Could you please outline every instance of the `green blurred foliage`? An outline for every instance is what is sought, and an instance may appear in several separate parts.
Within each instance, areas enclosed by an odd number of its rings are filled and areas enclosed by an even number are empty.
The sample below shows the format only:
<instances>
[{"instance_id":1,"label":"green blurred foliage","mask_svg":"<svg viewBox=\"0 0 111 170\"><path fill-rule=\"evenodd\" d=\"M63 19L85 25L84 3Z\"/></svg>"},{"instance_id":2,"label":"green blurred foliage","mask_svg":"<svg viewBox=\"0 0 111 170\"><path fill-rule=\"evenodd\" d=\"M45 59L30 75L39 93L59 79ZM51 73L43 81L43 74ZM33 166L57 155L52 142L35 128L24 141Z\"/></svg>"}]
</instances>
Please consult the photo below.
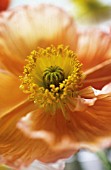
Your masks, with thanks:
<instances>
[{"instance_id":1,"label":"green blurred foliage","mask_svg":"<svg viewBox=\"0 0 111 170\"><path fill-rule=\"evenodd\" d=\"M105 21L111 19L111 6L109 5L104 4L101 2L97 0L70 0L74 6L74 10L72 12L74 16L75 17L81 21L89 22L91 23L95 23Z\"/></svg>"}]
</instances>

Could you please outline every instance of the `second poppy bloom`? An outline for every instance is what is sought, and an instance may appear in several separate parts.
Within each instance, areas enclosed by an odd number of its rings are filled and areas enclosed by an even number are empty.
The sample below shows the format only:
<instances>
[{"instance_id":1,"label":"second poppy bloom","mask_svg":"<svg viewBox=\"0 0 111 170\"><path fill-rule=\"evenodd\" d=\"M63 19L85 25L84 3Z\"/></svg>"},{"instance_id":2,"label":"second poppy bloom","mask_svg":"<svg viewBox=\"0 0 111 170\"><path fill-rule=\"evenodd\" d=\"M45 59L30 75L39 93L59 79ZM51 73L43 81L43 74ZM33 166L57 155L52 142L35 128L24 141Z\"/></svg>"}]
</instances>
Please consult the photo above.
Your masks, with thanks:
<instances>
[{"instance_id":1,"label":"second poppy bloom","mask_svg":"<svg viewBox=\"0 0 111 170\"><path fill-rule=\"evenodd\" d=\"M0 0L0 11L3 11L7 9L9 5L10 1L11 0Z\"/></svg>"}]
</instances>

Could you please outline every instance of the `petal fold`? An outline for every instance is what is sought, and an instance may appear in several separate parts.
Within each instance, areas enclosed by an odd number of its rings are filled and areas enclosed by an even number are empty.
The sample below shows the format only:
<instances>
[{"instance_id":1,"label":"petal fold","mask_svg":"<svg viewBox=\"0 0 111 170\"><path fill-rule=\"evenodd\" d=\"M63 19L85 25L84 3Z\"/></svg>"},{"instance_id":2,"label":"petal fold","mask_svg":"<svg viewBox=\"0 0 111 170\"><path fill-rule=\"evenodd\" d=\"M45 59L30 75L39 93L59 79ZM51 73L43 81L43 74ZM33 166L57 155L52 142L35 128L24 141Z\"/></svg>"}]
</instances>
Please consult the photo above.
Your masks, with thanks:
<instances>
[{"instance_id":1,"label":"petal fold","mask_svg":"<svg viewBox=\"0 0 111 170\"><path fill-rule=\"evenodd\" d=\"M16 8L1 14L0 17L0 57L2 62L8 70L12 72L13 74L20 75L22 71L25 57L30 54L31 51L37 48L37 46L44 47L50 46L52 44L56 45L60 44L69 45L72 49L76 48L77 40L77 34L74 22L72 18L65 12L59 8L56 7L52 5L40 5L35 7L29 6L18 7Z\"/></svg>"},{"instance_id":2,"label":"petal fold","mask_svg":"<svg viewBox=\"0 0 111 170\"><path fill-rule=\"evenodd\" d=\"M78 45L78 46L77 50L80 61L83 63L83 69L84 71L89 69L109 59L110 59L110 54L109 56L111 44L111 36L110 27L108 27L108 31L104 31L101 29L99 28L98 30L97 28L89 30L86 30L79 34Z\"/></svg>"},{"instance_id":3,"label":"petal fold","mask_svg":"<svg viewBox=\"0 0 111 170\"><path fill-rule=\"evenodd\" d=\"M74 144L71 144L67 132L68 127L64 119L63 124L61 118L64 116L57 114L57 117L53 117L48 114L44 115L45 114L42 110L42 114L39 110L34 111L33 114L29 113L35 121L32 127L35 132L33 136L32 136L21 131L16 126L17 121L19 121L20 117L25 115L32 110L33 105L32 105L28 103L24 104L20 106L16 109L17 110L12 111L7 115L0 120L0 126L1 124L0 131L0 149L1 161L6 164L18 170L19 168L27 166L35 160L39 160L43 162L54 162L59 159L68 157L77 151L77 147L75 150ZM25 124L23 124L22 128L24 128ZM9 122L6 125L5 122ZM59 124L62 123L62 126ZM27 121L29 124L28 120L27 118ZM58 130L57 128L58 125ZM65 129L65 134L64 132Z\"/></svg>"},{"instance_id":4,"label":"petal fold","mask_svg":"<svg viewBox=\"0 0 111 170\"><path fill-rule=\"evenodd\" d=\"M109 29L107 31L100 29L93 29L84 31L81 33L80 33L78 41L78 47L77 49L79 56L80 61L83 63L83 70L86 77L84 84L84 87L91 86L95 87L93 88L101 89L102 87L110 82L111 82L111 74L110 76L111 68L111 58L110 56L111 52L110 47L111 49L111 36L110 27L106 27Z\"/></svg>"},{"instance_id":5,"label":"petal fold","mask_svg":"<svg viewBox=\"0 0 111 170\"><path fill-rule=\"evenodd\" d=\"M110 124L111 120L111 83L110 83L108 84L101 89L103 90L98 90L94 89L95 98L95 102L91 105L88 106L87 109L82 112L78 112L74 114L76 114L76 118L72 119L73 124L75 127L75 123L76 124L78 131L77 135L75 132L75 134L79 141L80 147L84 147L92 149L94 148L98 149L99 148L103 145L104 141L106 140L111 143L111 128ZM74 127L73 128L74 130Z\"/></svg>"},{"instance_id":6,"label":"petal fold","mask_svg":"<svg viewBox=\"0 0 111 170\"><path fill-rule=\"evenodd\" d=\"M83 73L86 75L86 78L84 82L84 86L88 86L88 85L92 86L97 89L101 89L103 87L107 84L111 82L111 73L110 75L111 71L111 59L109 59L99 64L94 67L93 67L90 69L89 69Z\"/></svg>"}]
</instances>

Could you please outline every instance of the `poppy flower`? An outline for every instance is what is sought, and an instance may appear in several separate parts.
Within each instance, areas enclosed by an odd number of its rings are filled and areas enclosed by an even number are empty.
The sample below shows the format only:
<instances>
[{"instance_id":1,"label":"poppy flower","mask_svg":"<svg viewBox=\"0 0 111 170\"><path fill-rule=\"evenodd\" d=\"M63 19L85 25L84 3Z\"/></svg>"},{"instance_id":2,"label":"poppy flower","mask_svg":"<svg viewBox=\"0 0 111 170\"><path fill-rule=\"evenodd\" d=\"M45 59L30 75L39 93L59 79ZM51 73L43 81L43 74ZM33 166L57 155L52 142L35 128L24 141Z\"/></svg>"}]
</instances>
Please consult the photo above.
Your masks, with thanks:
<instances>
[{"instance_id":1,"label":"poppy flower","mask_svg":"<svg viewBox=\"0 0 111 170\"><path fill-rule=\"evenodd\" d=\"M38 160L45 163L54 162L62 158L66 158L78 151L78 149L85 147L96 151L102 145L103 141L111 137L110 115L111 111L111 74L110 76L111 68L111 38L110 27L108 32L98 29L83 32L79 32L76 27L73 19L65 12L61 9L51 5L41 5L33 7L29 6L19 7L1 14L0 17L0 67L1 65L0 74L0 161L18 170L30 164L35 160Z\"/></svg>"},{"instance_id":2,"label":"poppy flower","mask_svg":"<svg viewBox=\"0 0 111 170\"><path fill-rule=\"evenodd\" d=\"M0 0L0 11L3 11L7 9L9 5L9 2L11 1L7 0Z\"/></svg>"}]
</instances>

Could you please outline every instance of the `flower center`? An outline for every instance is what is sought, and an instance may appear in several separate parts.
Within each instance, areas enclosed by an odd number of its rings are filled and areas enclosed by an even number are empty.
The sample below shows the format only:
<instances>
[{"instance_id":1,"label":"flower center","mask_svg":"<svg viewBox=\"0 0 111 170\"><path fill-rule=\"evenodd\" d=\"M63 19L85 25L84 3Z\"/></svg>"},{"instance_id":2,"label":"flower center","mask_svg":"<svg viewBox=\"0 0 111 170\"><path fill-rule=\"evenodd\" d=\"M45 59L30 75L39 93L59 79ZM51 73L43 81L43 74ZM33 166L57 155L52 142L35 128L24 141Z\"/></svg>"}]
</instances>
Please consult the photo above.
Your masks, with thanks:
<instances>
[{"instance_id":1,"label":"flower center","mask_svg":"<svg viewBox=\"0 0 111 170\"><path fill-rule=\"evenodd\" d=\"M59 86L59 83L63 83L62 82L64 79L64 73L63 69L58 66L51 66L47 68L46 69L43 73L43 81L45 88L49 89L50 91L50 85L53 84L55 85L55 87Z\"/></svg>"},{"instance_id":2,"label":"flower center","mask_svg":"<svg viewBox=\"0 0 111 170\"><path fill-rule=\"evenodd\" d=\"M37 48L37 50L32 51L30 55L27 58L27 63L24 67L23 75L19 77L21 81L20 89L22 89L24 93L30 94L29 95L29 99L33 101L39 107L45 109L47 113L55 114L57 109L61 109L65 117L66 115L66 108L73 109L75 108L75 100L78 96L79 94L79 90L82 84L83 79L83 75L81 69L82 64L79 62L75 53L67 47L62 46L64 45L60 45L57 47L52 46L44 49L42 48Z\"/></svg>"}]
</instances>

